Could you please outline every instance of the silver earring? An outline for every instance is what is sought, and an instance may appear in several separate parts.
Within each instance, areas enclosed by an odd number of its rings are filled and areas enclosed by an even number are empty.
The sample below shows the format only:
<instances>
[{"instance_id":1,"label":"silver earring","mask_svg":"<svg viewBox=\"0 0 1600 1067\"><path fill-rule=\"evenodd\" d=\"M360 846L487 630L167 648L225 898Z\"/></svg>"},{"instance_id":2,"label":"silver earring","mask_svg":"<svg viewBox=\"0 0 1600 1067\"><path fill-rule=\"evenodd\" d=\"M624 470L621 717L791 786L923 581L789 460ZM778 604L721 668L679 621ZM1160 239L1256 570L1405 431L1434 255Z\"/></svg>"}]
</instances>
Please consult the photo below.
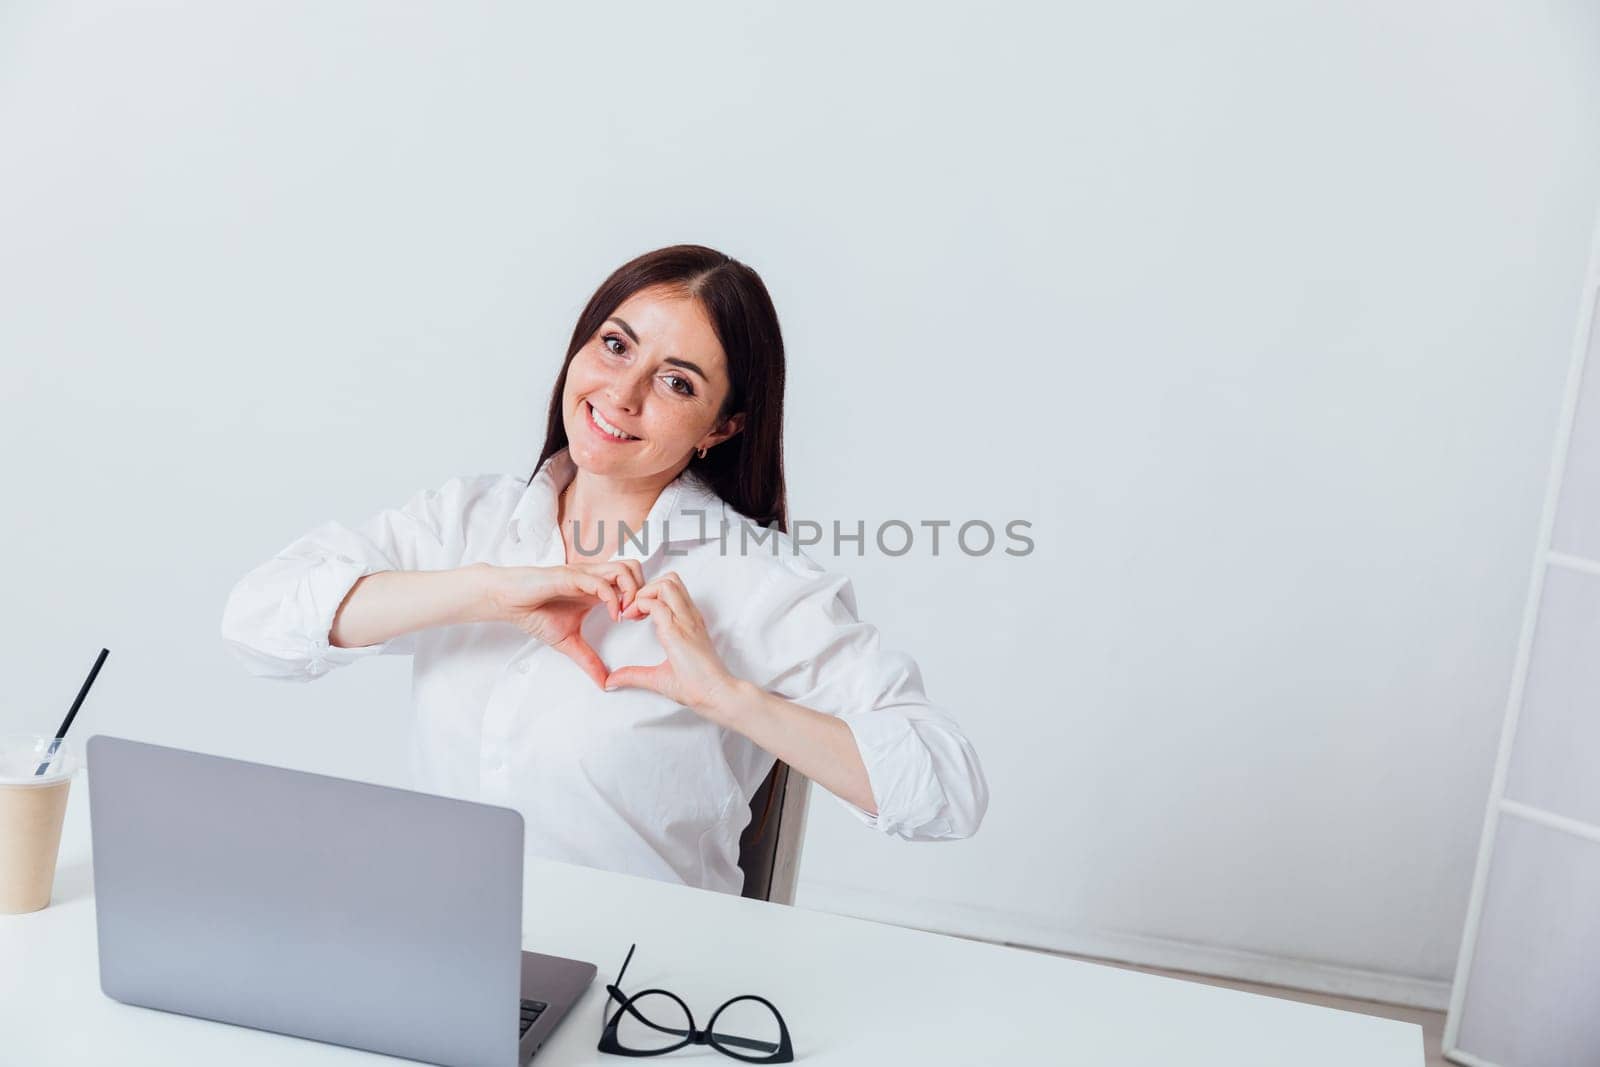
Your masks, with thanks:
<instances>
[{"instance_id":1,"label":"silver earring","mask_svg":"<svg viewBox=\"0 0 1600 1067\"><path fill-rule=\"evenodd\" d=\"M702 447L698 451L699 458L703 460L706 456L707 452L707 448Z\"/></svg>"}]
</instances>

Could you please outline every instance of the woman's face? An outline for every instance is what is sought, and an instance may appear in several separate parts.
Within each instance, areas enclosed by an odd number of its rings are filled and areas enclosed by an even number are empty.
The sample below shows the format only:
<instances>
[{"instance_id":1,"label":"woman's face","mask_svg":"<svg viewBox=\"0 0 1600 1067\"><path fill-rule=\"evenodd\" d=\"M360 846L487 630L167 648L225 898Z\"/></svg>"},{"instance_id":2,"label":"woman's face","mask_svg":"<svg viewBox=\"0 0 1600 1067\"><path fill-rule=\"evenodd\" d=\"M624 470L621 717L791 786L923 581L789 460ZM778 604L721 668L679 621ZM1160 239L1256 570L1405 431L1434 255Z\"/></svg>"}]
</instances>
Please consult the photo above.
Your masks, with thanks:
<instances>
[{"instance_id":1,"label":"woman's face","mask_svg":"<svg viewBox=\"0 0 1600 1067\"><path fill-rule=\"evenodd\" d=\"M743 415L736 414L720 427L715 419L730 388L725 355L705 312L698 301L664 288L643 289L624 301L575 354L569 366L563 394L563 415L571 457L579 468L594 474L631 479L675 476L699 447L709 448L730 437L742 427ZM621 430L627 439L618 438L608 430Z\"/></svg>"}]
</instances>

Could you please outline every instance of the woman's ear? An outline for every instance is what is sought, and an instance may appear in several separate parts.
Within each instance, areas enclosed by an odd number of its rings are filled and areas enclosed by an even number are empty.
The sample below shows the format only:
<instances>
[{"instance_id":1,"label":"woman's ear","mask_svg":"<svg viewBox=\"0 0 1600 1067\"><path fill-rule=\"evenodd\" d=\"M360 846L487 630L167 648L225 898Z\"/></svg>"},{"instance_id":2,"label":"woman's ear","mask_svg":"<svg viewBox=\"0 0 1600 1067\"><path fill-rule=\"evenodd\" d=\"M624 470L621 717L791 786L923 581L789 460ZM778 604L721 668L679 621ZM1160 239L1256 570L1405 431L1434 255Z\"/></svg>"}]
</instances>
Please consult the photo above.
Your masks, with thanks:
<instances>
[{"instance_id":1,"label":"woman's ear","mask_svg":"<svg viewBox=\"0 0 1600 1067\"><path fill-rule=\"evenodd\" d=\"M733 437L743 429L746 416L742 412L734 415L724 422L720 428L702 441L699 447L709 448Z\"/></svg>"}]
</instances>

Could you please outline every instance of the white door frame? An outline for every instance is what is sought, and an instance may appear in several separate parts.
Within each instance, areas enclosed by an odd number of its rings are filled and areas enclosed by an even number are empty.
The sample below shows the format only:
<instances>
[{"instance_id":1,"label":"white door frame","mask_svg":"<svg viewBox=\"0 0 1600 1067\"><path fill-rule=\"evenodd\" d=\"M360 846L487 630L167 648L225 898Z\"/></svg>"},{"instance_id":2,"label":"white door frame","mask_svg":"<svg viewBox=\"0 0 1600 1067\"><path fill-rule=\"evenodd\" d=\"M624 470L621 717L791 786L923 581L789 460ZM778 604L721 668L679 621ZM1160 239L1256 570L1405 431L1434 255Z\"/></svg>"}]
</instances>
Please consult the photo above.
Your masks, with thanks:
<instances>
[{"instance_id":1,"label":"white door frame","mask_svg":"<svg viewBox=\"0 0 1600 1067\"><path fill-rule=\"evenodd\" d=\"M1600 341L1594 334L1600 325L1596 304L1600 302L1600 226L1596 226L1585 276L1561 415L1555 441L1517 655L1489 795L1461 946L1451 993L1443 1039L1444 1056L1467 1067L1502 1067L1457 1047L1461 1015L1478 934L1497 830L1502 817L1518 818L1600 843L1600 827L1509 799L1504 795L1547 573L1552 566L1600 575L1600 562L1551 551L1552 538L1587 355ZM1600 364L1588 370L1600 375Z\"/></svg>"}]
</instances>

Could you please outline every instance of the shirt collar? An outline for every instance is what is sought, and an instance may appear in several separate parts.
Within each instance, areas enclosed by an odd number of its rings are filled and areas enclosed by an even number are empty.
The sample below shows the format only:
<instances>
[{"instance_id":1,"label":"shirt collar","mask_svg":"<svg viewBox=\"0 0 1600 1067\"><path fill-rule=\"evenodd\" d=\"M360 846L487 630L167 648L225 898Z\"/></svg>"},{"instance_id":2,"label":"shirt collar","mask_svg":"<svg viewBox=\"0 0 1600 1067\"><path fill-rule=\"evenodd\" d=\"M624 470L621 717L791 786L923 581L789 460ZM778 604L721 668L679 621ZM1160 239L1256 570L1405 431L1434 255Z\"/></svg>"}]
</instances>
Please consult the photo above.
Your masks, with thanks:
<instances>
[{"instance_id":1,"label":"shirt collar","mask_svg":"<svg viewBox=\"0 0 1600 1067\"><path fill-rule=\"evenodd\" d=\"M663 488L646 516L643 527L623 542L618 558L648 561L667 544L702 543L719 537L726 504L702 478L686 469ZM556 524L560 493L570 484L577 470L566 447L553 454L535 474L510 518L508 533L514 541L545 545L557 536Z\"/></svg>"}]
</instances>

